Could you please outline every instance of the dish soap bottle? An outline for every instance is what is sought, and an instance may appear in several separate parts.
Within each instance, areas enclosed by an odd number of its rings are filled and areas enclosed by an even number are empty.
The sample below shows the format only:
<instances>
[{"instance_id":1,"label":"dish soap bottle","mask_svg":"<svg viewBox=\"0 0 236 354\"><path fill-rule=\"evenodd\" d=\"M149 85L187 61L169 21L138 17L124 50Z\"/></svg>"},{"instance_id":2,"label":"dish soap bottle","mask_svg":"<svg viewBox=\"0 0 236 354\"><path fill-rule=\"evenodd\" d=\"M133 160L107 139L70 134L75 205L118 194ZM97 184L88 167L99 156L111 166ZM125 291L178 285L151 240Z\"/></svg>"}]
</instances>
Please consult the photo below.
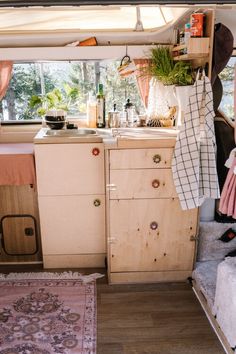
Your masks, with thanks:
<instances>
[{"instance_id":1,"label":"dish soap bottle","mask_svg":"<svg viewBox=\"0 0 236 354\"><path fill-rule=\"evenodd\" d=\"M87 103L87 126L90 128L96 128L97 126L97 104L95 95L91 92L89 92L89 97Z\"/></svg>"},{"instance_id":2,"label":"dish soap bottle","mask_svg":"<svg viewBox=\"0 0 236 354\"><path fill-rule=\"evenodd\" d=\"M98 91L98 92L96 96L97 106L97 115L96 124L97 128L105 128L105 96L103 92L103 84L99 84Z\"/></svg>"}]
</instances>

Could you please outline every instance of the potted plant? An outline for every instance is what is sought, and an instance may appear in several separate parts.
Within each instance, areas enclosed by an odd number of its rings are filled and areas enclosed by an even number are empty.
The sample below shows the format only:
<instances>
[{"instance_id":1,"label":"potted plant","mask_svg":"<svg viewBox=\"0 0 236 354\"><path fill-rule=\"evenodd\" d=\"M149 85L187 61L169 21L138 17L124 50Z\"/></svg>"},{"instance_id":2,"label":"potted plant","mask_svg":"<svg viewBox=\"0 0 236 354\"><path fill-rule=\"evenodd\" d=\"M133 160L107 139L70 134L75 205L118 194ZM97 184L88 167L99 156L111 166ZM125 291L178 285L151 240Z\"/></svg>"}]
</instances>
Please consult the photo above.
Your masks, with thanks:
<instances>
[{"instance_id":1,"label":"potted plant","mask_svg":"<svg viewBox=\"0 0 236 354\"><path fill-rule=\"evenodd\" d=\"M147 74L154 79L151 84L155 86L155 80L163 84L163 95L168 103L169 108L178 106L178 114L177 125L180 125L182 113L184 110L188 101L189 93L189 85L192 85L193 81L193 71L190 63L185 61L174 62L171 53L170 48L166 46L159 46L151 49L150 64L146 70L145 74ZM186 87L187 85L187 89L182 87ZM160 84L158 87L160 88Z\"/></svg>"},{"instance_id":2,"label":"potted plant","mask_svg":"<svg viewBox=\"0 0 236 354\"><path fill-rule=\"evenodd\" d=\"M65 124L65 120L67 112L72 108L77 105L80 97L80 92L78 87L72 87L68 84L64 84L63 90L56 88L49 92L44 95L33 95L30 100L29 104L30 108L34 110L37 115L45 117L46 124L52 129L62 129Z\"/></svg>"}]
</instances>

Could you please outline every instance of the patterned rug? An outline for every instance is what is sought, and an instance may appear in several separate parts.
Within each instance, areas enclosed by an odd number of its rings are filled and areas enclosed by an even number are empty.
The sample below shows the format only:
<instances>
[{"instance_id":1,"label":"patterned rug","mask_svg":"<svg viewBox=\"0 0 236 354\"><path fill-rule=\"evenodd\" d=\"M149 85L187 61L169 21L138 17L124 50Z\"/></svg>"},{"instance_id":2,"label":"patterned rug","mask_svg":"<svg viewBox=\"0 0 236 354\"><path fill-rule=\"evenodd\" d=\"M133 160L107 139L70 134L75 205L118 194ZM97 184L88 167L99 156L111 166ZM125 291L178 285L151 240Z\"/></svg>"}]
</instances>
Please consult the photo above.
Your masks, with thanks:
<instances>
[{"instance_id":1,"label":"patterned rug","mask_svg":"<svg viewBox=\"0 0 236 354\"><path fill-rule=\"evenodd\" d=\"M60 275L53 273L15 273L8 276L0 275L0 354L73 354L92 354L96 353L96 290L95 279L100 275L82 276L77 273L72 273L68 272Z\"/></svg>"}]
</instances>

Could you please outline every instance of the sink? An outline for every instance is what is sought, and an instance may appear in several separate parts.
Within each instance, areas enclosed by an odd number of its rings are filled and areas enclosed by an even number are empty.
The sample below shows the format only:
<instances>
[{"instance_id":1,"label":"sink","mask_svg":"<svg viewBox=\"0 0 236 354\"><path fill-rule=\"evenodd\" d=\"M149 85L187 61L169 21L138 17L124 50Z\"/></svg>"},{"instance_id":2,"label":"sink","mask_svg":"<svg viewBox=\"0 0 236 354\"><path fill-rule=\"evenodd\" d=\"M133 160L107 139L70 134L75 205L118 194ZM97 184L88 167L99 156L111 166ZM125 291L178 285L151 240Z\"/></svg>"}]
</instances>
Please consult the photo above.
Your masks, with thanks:
<instances>
[{"instance_id":1,"label":"sink","mask_svg":"<svg viewBox=\"0 0 236 354\"><path fill-rule=\"evenodd\" d=\"M48 129L45 133L45 136L56 137L80 137L94 135L97 133L95 129L90 129L82 128L84 129L78 128L80 129L76 129L58 130L52 130Z\"/></svg>"}]
</instances>

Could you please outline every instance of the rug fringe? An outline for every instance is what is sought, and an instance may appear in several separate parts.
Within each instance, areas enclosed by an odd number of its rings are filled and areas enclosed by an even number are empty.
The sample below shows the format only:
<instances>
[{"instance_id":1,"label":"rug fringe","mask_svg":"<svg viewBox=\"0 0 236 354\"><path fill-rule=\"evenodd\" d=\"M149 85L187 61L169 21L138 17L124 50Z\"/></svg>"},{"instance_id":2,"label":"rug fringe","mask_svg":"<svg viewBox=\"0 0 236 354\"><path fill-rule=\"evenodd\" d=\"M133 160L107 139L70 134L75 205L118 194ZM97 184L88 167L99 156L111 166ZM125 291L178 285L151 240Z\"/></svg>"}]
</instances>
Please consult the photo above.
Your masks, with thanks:
<instances>
[{"instance_id":1,"label":"rug fringe","mask_svg":"<svg viewBox=\"0 0 236 354\"><path fill-rule=\"evenodd\" d=\"M26 280L31 279L29 280L40 279L76 279L81 280L85 283L88 283L93 281L104 276L104 274L96 273L91 274L87 275L84 275L77 272L68 271L66 272L61 273L53 272L40 272L22 273L18 273L0 274L0 281L7 280Z\"/></svg>"}]
</instances>

